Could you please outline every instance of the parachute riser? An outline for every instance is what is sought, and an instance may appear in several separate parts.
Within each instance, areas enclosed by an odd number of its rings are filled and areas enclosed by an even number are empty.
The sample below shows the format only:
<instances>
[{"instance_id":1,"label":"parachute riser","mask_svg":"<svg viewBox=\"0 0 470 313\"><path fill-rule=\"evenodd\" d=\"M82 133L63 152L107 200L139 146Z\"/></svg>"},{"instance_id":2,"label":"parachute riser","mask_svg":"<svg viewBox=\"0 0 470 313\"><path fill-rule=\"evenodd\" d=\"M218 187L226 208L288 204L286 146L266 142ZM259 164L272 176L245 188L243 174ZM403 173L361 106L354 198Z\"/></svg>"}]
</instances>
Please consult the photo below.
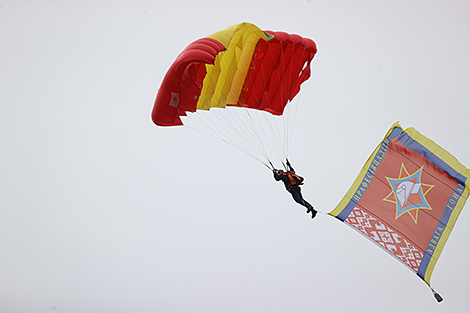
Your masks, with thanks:
<instances>
[{"instance_id":1,"label":"parachute riser","mask_svg":"<svg viewBox=\"0 0 470 313\"><path fill-rule=\"evenodd\" d=\"M265 165L271 170L275 170L276 169L273 165L271 161L268 160L268 161L270 165L270 168L266 163Z\"/></svg>"}]
</instances>

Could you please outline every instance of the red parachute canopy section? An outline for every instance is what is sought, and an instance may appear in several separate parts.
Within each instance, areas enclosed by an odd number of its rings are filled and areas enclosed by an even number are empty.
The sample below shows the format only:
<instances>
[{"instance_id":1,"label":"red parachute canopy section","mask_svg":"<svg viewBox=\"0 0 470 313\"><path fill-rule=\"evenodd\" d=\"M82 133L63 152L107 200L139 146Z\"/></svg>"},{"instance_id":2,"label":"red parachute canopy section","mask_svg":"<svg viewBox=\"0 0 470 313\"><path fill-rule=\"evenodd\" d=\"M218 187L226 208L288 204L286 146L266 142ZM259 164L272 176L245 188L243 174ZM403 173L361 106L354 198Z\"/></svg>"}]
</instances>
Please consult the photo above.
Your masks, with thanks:
<instances>
[{"instance_id":1,"label":"red parachute canopy section","mask_svg":"<svg viewBox=\"0 0 470 313\"><path fill-rule=\"evenodd\" d=\"M262 31L251 23L241 23L193 42L178 56L166 74L157 95L152 114L152 119L158 126L170 126L183 125L180 116L185 116L187 111L208 110L213 107L237 106L266 111L276 115L282 115L285 107L299 92L301 84L310 77L310 64L317 51L315 43L310 39L282 32Z\"/></svg>"}]
</instances>

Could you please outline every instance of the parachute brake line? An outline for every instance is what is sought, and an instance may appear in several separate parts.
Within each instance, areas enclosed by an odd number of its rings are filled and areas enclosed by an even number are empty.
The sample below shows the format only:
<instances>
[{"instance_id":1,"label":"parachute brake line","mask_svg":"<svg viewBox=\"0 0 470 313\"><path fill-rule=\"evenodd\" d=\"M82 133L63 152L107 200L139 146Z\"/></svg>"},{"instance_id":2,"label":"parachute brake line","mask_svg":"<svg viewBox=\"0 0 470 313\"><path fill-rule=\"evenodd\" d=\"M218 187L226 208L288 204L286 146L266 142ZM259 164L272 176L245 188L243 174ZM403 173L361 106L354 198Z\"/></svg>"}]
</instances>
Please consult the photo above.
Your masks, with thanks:
<instances>
[{"instance_id":1,"label":"parachute brake line","mask_svg":"<svg viewBox=\"0 0 470 313\"><path fill-rule=\"evenodd\" d=\"M282 162L282 164L285 170L288 171L289 171L289 168L288 168L286 163L284 162Z\"/></svg>"}]
</instances>

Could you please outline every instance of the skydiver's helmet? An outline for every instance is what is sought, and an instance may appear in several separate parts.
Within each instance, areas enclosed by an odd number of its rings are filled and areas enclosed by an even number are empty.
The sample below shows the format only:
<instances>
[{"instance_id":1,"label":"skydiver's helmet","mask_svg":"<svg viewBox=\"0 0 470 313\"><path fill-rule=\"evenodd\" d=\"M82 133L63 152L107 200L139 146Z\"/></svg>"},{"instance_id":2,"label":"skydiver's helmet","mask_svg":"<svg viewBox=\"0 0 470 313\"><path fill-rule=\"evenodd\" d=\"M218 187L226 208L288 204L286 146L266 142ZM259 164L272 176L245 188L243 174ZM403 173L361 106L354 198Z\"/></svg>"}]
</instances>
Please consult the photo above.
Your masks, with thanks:
<instances>
[{"instance_id":1,"label":"skydiver's helmet","mask_svg":"<svg viewBox=\"0 0 470 313\"><path fill-rule=\"evenodd\" d=\"M279 173L279 175L283 173L284 172L280 169L277 169L276 171L278 175Z\"/></svg>"}]
</instances>

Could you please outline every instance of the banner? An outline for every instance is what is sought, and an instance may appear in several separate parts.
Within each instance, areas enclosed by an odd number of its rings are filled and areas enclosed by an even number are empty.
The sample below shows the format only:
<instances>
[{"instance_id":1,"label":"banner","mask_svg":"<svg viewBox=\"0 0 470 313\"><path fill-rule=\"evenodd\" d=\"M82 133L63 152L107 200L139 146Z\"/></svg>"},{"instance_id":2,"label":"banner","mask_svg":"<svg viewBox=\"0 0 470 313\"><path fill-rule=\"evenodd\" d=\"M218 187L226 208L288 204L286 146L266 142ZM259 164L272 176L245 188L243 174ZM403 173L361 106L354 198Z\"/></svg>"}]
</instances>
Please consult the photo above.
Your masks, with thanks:
<instances>
[{"instance_id":1,"label":"banner","mask_svg":"<svg viewBox=\"0 0 470 313\"><path fill-rule=\"evenodd\" d=\"M367 237L411 269L429 285L432 272L459 215L469 195L468 177L470 176L470 170L458 162L458 160L431 140L422 135L413 128L403 130L399 124L395 123L372 154L349 190L338 206L329 214L349 225Z\"/></svg>"}]
</instances>

